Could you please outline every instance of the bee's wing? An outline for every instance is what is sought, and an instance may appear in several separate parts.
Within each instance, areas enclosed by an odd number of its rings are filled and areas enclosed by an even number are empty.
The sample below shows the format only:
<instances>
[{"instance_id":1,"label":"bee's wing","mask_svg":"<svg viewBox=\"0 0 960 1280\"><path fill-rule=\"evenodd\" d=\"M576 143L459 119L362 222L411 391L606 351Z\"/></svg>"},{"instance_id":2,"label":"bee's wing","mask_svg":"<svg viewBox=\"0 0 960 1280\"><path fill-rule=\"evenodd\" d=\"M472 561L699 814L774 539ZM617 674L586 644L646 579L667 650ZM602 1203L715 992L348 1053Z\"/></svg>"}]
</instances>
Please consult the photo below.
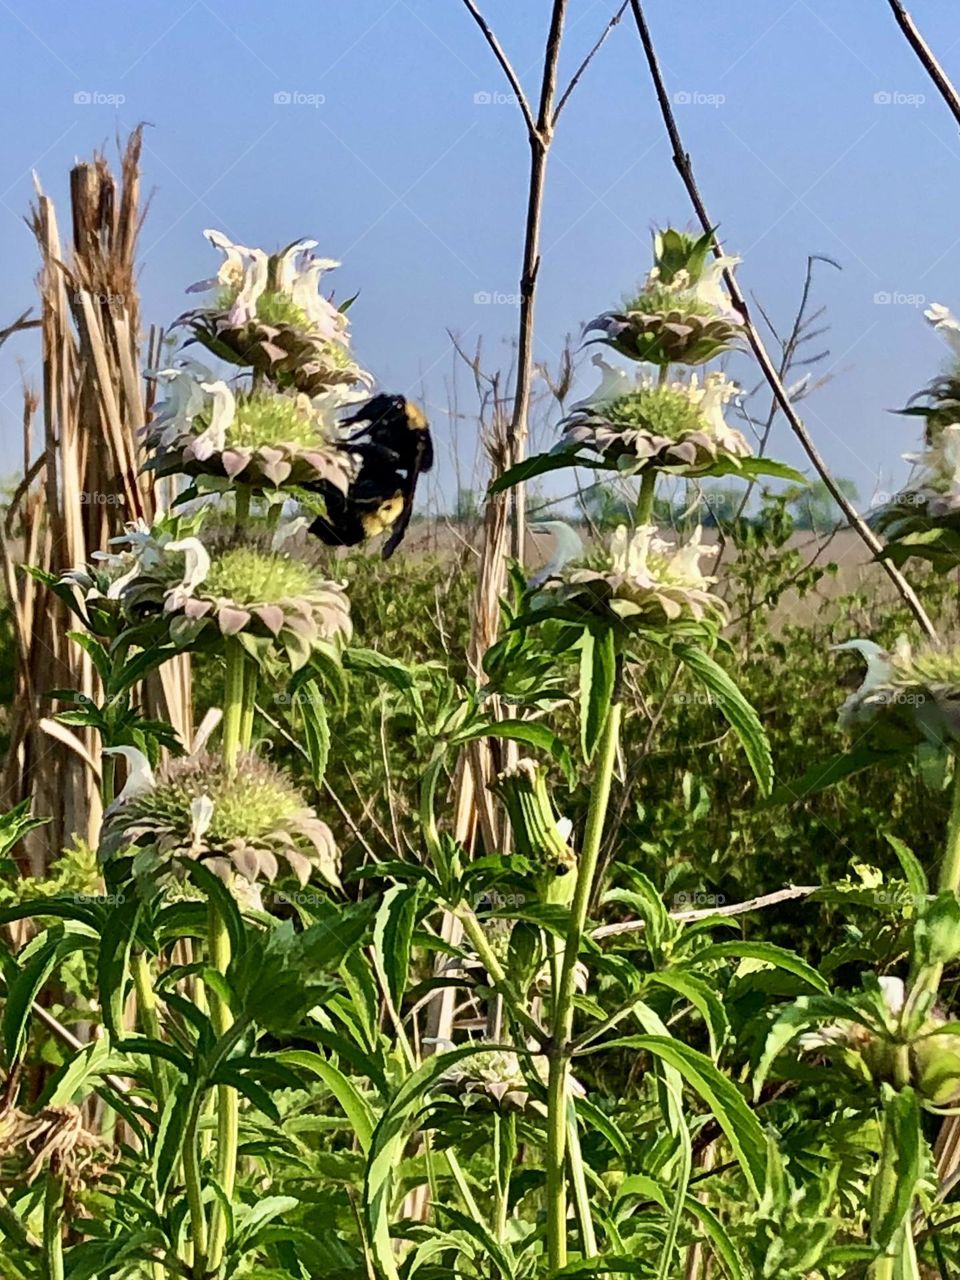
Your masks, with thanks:
<instances>
[{"instance_id":1,"label":"bee's wing","mask_svg":"<svg viewBox=\"0 0 960 1280\"><path fill-rule=\"evenodd\" d=\"M405 483L403 508L391 531L390 536L383 546L381 554L383 560L388 560L402 540L410 522L418 479L421 473L430 469L433 463L432 441L428 430L423 430L420 435L414 461Z\"/></svg>"}]
</instances>

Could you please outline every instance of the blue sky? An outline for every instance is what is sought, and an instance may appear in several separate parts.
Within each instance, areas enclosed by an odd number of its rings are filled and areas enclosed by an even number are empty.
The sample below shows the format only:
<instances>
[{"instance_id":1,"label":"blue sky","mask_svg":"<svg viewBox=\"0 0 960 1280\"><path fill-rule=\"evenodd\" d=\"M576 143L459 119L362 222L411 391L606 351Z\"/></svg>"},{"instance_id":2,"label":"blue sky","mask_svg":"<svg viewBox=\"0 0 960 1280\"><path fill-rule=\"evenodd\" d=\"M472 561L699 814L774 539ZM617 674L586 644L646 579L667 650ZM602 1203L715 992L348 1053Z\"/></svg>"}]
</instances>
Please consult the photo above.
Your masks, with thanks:
<instances>
[{"instance_id":1,"label":"blue sky","mask_svg":"<svg viewBox=\"0 0 960 1280\"><path fill-rule=\"evenodd\" d=\"M317 0L268 5L247 0L170 0L162 5L0 0L2 149L0 227L5 323L34 300L35 248L22 219L31 198L33 168L64 215L69 164L142 120L148 122L143 185L155 192L141 242L144 318L166 323L185 308L184 285L210 274L218 258L200 235L208 225L270 248L306 235L345 265L329 279L342 298L361 290L352 315L356 351L388 390L424 391L441 446L440 482L450 488L454 449L468 468L475 444L463 425L456 444L446 411L445 385L454 366L448 328L471 346L482 336L489 364L508 360L520 258L528 154L520 119L490 53L460 0ZM834 470L855 479L864 498L905 474L899 455L916 443L910 424L889 414L940 370L945 353L922 319L921 299L960 305L960 137L880 0L712 0L691 5L649 0L648 11L671 92L691 96L676 109L708 203L729 249L744 256L740 280L781 326L795 307L808 253L829 254L844 270L821 269L816 298L829 308L832 380L803 410L809 426ZM592 66L561 121L548 176L538 321L538 358L551 360L567 334L611 304L647 271L652 225L690 222L687 202L672 165L632 22L625 18ZM532 93L536 90L548 0L483 0L481 5ZM38 343L24 334L0 358L0 464L13 471L19 451L18 356L35 380ZM912 12L949 70L960 80L960 8L943 0L913 0ZM616 7L613 0L571 0L562 70L568 78ZM799 464L803 458L784 425L773 452Z\"/></svg>"}]
</instances>

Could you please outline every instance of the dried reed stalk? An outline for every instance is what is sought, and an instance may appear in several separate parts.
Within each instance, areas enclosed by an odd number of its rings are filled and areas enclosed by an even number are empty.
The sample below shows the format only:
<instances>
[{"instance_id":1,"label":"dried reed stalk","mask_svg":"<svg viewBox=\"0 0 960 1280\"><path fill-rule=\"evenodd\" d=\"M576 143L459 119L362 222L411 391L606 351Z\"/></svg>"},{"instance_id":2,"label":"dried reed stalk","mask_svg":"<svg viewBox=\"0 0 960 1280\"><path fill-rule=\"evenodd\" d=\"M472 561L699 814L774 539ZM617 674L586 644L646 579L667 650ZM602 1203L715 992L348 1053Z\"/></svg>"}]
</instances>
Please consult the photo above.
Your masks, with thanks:
<instances>
[{"instance_id":1,"label":"dried reed stalk","mask_svg":"<svg viewBox=\"0 0 960 1280\"><path fill-rule=\"evenodd\" d=\"M11 720L11 745L0 782L5 807L29 798L33 811L52 819L26 839L22 864L34 875L42 875L75 835L95 844L99 827L99 741L92 731L68 729L52 720L57 708L46 695L51 689L68 688L95 699L101 693L89 657L67 637L73 623L64 605L27 575L14 571L18 560L57 574L84 563L129 521L152 518L156 504L151 477L142 475L138 431L145 422L146 406L140 371L139 304L135 276L136 243L142 220L140 189L141 129L136 129L125 143L118 182L102 153L74 166L70 174L72 245L65 252L54 206L35 179L36 201L27 220L39 246L43 375L41 397L24 388L23 480L8 508L0 542L16 637L17 662ZM141 693L149 714L168 719L186 743L190 740L189 666L184 660L169 664ZM33 426L39 408L43 435L35 447Z\"/></svg>"}]
</instances>

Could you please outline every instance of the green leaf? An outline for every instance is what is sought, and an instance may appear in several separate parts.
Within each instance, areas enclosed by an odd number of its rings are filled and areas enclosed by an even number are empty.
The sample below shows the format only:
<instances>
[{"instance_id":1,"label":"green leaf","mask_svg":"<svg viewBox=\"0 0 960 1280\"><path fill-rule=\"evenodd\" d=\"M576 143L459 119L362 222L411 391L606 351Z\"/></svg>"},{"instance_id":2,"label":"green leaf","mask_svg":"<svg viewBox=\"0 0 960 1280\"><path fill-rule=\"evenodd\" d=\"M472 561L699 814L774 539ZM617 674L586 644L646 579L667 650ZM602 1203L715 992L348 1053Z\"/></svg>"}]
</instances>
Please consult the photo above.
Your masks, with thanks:
<instances>
[{"instance_id":1,"label":"green leaf","mask_svg":"<svg viewBox=\"0 0 960 1280\"><path fill-rule=\"evenodd\" d=\"M762 1127L735 1084L722 1074L706 1055L669 1036L647 1036L625 1037L604 1043L603 1049L622 1047L650 1053L677 1071L689 1087L701 1097L724 1132L741 1167L753 1194L759 1199L766 1173L766 1141Z\"/></svg>"},{"instance_id":2,"label":"green leaf","mask_svg":"<svg viewBox=\"0 0 960 1280\"><path fill-rule=\"evenodd\" d=\"M712 1058L716 1060L728 1034L729 1026L723 1006L709 982L690 973L676 969L671 969L649 975L647 980L651 985L660 986L673 991L688 1001L700 1014L707 1028Z\"/></svg>"},{"instance_id":3,"label":"green leaf","mask_svg":"<svg viewBox=\"0 0 960 1280\"><path fill-rule=\"evenodd\" d=\"M889 1252L912 1209L920 1173L923 1143L920 1120L920 1105L916 1093L909 1087L897 1093L885 1085L883 1117L883 1136L879 1164L871 1182L869 1221L872 1241L877 1248Z\"/></svg>"},{"instance_id":4,"label":"green leaf","mask_svg":"<svg viewBox=\"0 0 960 1280\"><path fill-rule=\"evenodd\" d=\"M801 1033L814 1028L824 1022L835 1021L849 1021L862 1025L871 1026L863 1013L853 1002L832 996L800 997L780 1014L769 1030L764 1048L754 1074L754 1098L759 1098L761 1090L775 1059L789 1043Z\"/></svg>"},{"instance_id":5,"label":"green leaf","mask_svg":"<svg viewBox=\"0 0 960 1280\"><path fill-rule=\"evenodd\" d=\"M235 1244L236 1252L245 1252L251 1236L274 1219L285 1214L289 1215L299 1208L301 1202L293 1196L273 1195L259 1199L252 1207L243 1209L238 1217Z\"/></svg>"},{"instance_id":6,"label":"green leaf","mask_svg":"<svg viewBox=\"0 0 960 1280\"><path fill-rule=\"evenodd\" d=\"M12 1063L18 1059L34 1002L46 981L60 960L70 953L87 945L87 937L62 932L62 926L57 926L56 930L51 930L44 941L45 934L34 940L35 949L14 978L8 982L2 1025L3 1041L8 1063Z\"/></svg>"},{"instance_id":7,"label":"green leaf","mask_svg":"<svg viewBox=\"0 0 960 1280\"><path fill-rule=\"evenodd\" d=\"M718 708L736 733L759 786L762 795L769 795L773 782L773 764L769 742L756 712L724 669L702 650L691 645L674 645L675 654L710 693Z\"/></svg>"},{"instance_id":8,"label":"green leaf","mask_svg":"<svg viewBox=\"0 0 960 1280\"><path fill-rule=\"evenodd\" d=\"M907 749L882 751L863 744L850 752L834 755L810 767L801 777L792 782L780 784L766 802L769 807L790 804L803 800L828 788L862 770L877 765L893 765L911 754Z\"/></svg>"},{"instance_id":9,"label":"green leaf","mask_svg":"<svg viewBox=\"0 0 960 1280\"><path fill-rule=\"evenodd\" d=\"M105 1025L114 1039L119 1039L123 1032L123 1008L125 1003L130 954L141 905L136 899L120 903L108 916L101 937L97 963L98 992Z\"/></svg>"},{"instance_id":10,"label":"green leaf","mask_svg":"<svg viewBox=\"0 0 960 1280\"><path fill-rule=\"evenodd\" d=\"M365 1180L364 1203L371 1250L379 1267L388 1280L400 1280L390 1234L390 1226L396 1219L393 1202L395 1174L400 1165L405 1146L427 1101L429 1090L454 1064L470 1056L489 1051L490 1045L474 1044L433 1056L406 1079L383 1114L374 1131L369 1149Z\"/></svg>"},{"instance_id":11,"label":"green leaf","mask_svg":"<svg viewBox=\"0 0 960 1280\"><path fill-rule=\"evenodd\" d=\"M359 647L352 647L345 650L343 656L343 665L348 670L370 674L391 685L400 692L408 692L416 687L416 680L414 674L406 664L396 659L372 649Z\"/></svg>"},{"instance_id":12,"label":"green leaf","mask_svg":"<svg viewBox=\"0 0 960 1280\"><path fill-rule=\"evenodd\" d=\"M349 1077L319 1054L305 1050L282 1051L277 1056L278 1060L292 1067L308 1072L319 1079L331 1092L350 1122L363 1153L368 1152L373 1131L373 1113Z\"/></svg>"},{"instance_id":13,"label":"green leaf","mask_svg":"<svg viewBox=\"0 0 960 1280\"><path fill-rule=\"evenodd\" d=\"M393 885L384 895L374 923L373 938L374 953L395 1007L399 1008L409 975L411 947L417 913L419 886Z\"/></svg>"},{"instance_id":14,"label":"green leaf","mask_svg":"<svg viewBox=\"0 0 960 1280\"><path fill-rule=\"evenodd\" d=\"M616 675L616 648L613 628L603 628L596 631L584 629L580 660L580 721L581 745L585 762L590 763L606 722L612 701Z\"/></svg>"},{"instance_id":15,"label":"green leaf","mask_svg":"<svg viewBox=\"0 0 960 1280\"><path fill-rule=\"evenodd\" d=\"M31 802L28 798L0 817L0 857L4 856L29 832L48 823L51 819L47 817L32 817L29 812Z\"/></svg>"},{"instance_id":16,"label":"green leaf","mask_svg":"<svg viewBox=\"0 0 960 1280\"><path fill-rule=\"evenodd\" d=\"M894 852L903 870L905 879L912 894L918 902L927 899L929 892L927 876L919 860L909 847L900 839L889 833L884 833L884 837Z\"/></svg>"},{"instance_id":17,"label":"green leaf","mask_svg":"<svg viewBox=\"0 0 960 1280\"><path fill-rule=\"evenodd\" d=\"M450 1219L455 1225L478 1243L482 1251L479 1256L492 1263L503 1280L511 1280L515 1274L515 1267L506 1246L499 1244L482 1223L477 1221L453 1206L438 1204L437 1208L439 1215Z\"/></svg>"},{"instance_id":18,"label":"green leaf","mask_svg":"<svg viewBox=\"0 0 960 1280\"><path fill-rule=\"evenodd\" d=\"M576 783L576 773L570 753L560 738L540 722L516 720L490 721L476 725L456 736L457 745L486 736L519 741L548 753L561 768L571 789Z\"/></svg>"},{"instance_id":19,"label":"green leaf","mask_svg":"<svg viewBox=\"0 0 960 1280\"><path fill-rule=\"evenodd\" d=\"M167 1098L156 1135L153 1156L153 1174L157 1190L162 1196L179 1161L181 1143L188 1126L201 1102L201 1097L198 1080L181 1080Z\"/></svg>"},{"instance_id":20,"label":"green leaf","mask_svg":"<svg viewBox=\"0 0 960 1280\"><path fill-rule=\"evenodd\" d=\"M759 941L732 940L710 944L703 950L697 952L697 962L724 957L744 958L758 960L796 976L824 995L829 992L828 984L815 969L795 953L771 943Z\"/></svg>"},{"instance_id":21,"label":"green leaf","mask_svg":"<svg viewBox=\"0 0 960 1280\"><path fill-rule=\"evenodd\" d=\"M325 777L331 742L329 724L324 702L318 686L313 680L306 680L300 687L295 696L296 704L299 708L307 755L311 768L311 777L315 787L320 788Z\"/></svg>"},{"instance_id":22,"label":"green leaf","mask_svg":"<svg viewBox=\"0 0 960 1280\"><path fill-rule=\"evenodd\" d=\"M495 495L535 477L560 469L576 466L595 470L612 469L599 462L578 457L580 446L576 444L565 445L561 444L549 452L528 458L509 469L500 476L489 486L488 494Z\"/></svg>"}]
</instances>

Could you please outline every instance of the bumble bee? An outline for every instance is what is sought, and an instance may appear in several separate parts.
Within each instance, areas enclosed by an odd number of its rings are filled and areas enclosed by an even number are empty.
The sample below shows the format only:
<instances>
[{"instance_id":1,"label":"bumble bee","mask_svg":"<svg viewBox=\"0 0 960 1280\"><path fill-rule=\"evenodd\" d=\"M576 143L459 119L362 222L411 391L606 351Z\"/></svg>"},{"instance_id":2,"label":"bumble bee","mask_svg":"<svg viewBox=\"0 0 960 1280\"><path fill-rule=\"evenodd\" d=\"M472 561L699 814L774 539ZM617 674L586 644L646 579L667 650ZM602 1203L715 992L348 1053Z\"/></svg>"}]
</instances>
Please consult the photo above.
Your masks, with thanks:
<instances>
[{"instance_id":1,"label":"bumble bee","mask_svg":"<svg viewBox=\"0 0 960 1280\"><path fill-rule=\"evenodd\" d=\"M429 471L433 464L433 445L428 423L422 412L401 395L377 395L342 425L365 425L337 446L355 459L355 472L345 495L327 480L313 487L325 500L326 516L315 519L309 530L325 544L353 546L386 531L390 534L381 551L383 560L388 559L400 543L410 521L417 482L421 473Z\"/></svg>"}]
</instances>

